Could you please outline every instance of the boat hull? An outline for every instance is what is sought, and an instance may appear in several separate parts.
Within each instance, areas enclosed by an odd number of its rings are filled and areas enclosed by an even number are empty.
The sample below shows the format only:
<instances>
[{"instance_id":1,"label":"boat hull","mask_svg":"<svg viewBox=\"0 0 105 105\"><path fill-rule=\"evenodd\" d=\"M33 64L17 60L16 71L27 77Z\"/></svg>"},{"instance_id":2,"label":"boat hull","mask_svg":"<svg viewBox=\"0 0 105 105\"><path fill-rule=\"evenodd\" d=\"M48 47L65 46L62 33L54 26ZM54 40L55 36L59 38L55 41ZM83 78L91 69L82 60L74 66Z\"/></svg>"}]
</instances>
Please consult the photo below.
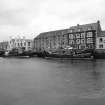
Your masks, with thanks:
<instances>
[{"instance_id":1,"label":"boat hull","mask_svg":"<svg viewBox=\"0 0 105 105\"><path fill-rule=\"evenodd\" d=\"M38 55L39 57L50 58L57 58L70 59L93 59L94 57L91 53L79 54L70 55L64 54L57 54L43 53L42 55L42 52L40 56L40 54Z\"/></svg>"}]
</instances>

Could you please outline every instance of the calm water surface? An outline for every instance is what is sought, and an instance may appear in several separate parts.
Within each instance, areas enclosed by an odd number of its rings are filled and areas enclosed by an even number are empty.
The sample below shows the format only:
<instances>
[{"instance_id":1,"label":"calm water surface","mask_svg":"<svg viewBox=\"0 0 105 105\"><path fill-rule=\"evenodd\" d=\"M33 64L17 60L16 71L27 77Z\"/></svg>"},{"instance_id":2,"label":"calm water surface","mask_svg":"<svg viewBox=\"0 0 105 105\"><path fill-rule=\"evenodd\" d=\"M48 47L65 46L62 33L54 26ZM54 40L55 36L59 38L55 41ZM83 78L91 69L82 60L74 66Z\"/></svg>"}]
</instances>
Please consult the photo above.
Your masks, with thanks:
<instances>
[{"instance_id":1,"label":"calm water surface","mask_svg":"<svg viewBox=\"0 0 105 105\"><path fill-rule=\"evenodd\" d=\"M0 58L0 105L105 105L105 60L93 60L95 61L87 60L57 60L34 58L21 59L11 58Z\"/></svg>"}]
</instances>

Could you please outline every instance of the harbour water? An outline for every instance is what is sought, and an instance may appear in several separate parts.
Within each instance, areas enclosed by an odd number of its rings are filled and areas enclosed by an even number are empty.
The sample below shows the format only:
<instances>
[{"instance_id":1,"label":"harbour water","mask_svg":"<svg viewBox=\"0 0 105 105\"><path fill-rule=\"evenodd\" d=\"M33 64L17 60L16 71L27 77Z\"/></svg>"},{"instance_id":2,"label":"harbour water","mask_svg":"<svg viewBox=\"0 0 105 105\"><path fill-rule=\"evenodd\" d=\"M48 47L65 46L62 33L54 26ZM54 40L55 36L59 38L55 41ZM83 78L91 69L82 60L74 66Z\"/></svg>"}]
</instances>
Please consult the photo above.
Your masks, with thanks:
<instances>
[{"instance_id":1,"label":"harbour water","mask_svg":"<svg viewBox=\"0 0 105 105\"><path fill-rule=\"evenodd\" d=\"M105 60L63 60L51 59L31 58L0 58L0 105L105 105Z\"/></svg>"}]
</instances>

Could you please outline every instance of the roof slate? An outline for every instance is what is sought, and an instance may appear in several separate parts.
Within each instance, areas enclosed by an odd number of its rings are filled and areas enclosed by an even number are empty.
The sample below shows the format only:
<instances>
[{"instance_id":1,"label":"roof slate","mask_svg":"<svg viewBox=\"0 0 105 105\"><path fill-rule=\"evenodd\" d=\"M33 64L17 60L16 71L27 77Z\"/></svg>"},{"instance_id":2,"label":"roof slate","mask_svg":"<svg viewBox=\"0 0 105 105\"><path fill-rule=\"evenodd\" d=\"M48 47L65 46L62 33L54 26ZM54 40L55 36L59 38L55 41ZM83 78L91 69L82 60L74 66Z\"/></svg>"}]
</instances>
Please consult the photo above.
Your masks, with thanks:
<instances>
[{"instance_id":1,"label":"roof slate","mask_svg":"<svg viewBox=\"0 0 105 105\"><path fill-rule=\"evenodd\" d=\"M71 27L67 29L59 30L52 31L40 33L36 38L44 37L49 36L55 36L53 35L57 36L55 35L60 35L68 33L71 33L81 31L95 30L98 32L100 30L101 31L100 21L98 21L95 23L86 24L80 25L79 24L76 26L71 26Z\"/></svg>"},{"instance_id":2,"label":"roof slate","mask_svg":"<svg viewBox=\"0 0 105 105\"><path fill-rule=\"evenodd\" d=\"M70 29L74 31L74 32L78 32L78 28L79 29L82 31L93 30L97 30L98 28L98 23L92 23L88 24L80 25L70 27Z\"/></svg>"}]
</instances>

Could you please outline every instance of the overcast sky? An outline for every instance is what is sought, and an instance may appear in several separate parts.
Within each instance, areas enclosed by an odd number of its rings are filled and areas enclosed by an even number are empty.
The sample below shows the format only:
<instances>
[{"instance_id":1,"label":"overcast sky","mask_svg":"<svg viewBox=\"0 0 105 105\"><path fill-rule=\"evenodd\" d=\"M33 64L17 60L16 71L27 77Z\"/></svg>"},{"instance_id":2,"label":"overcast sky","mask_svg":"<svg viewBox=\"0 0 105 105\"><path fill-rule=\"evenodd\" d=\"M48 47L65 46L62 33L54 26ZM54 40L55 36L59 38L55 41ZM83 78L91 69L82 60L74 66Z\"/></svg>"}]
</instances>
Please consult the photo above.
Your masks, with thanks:
<instances>
[{"instance_id":1,"label":"overcast sky","mask_svg":"<svg viewBox=\"0 0 105 105\"><path fill-rule=\"evenodd\" d=\"M105 0L0 0L0 41L7 40L8 40L9 36L15 36L19 35L22 36L26 36L26 38L33 38L37 35L42 32L54 30L69 28L71 26L73 26L79 24L84 24L96 22L98 20L100 20L102 28L103 29L105 29Z\"/></svg>"}]
</instances>

